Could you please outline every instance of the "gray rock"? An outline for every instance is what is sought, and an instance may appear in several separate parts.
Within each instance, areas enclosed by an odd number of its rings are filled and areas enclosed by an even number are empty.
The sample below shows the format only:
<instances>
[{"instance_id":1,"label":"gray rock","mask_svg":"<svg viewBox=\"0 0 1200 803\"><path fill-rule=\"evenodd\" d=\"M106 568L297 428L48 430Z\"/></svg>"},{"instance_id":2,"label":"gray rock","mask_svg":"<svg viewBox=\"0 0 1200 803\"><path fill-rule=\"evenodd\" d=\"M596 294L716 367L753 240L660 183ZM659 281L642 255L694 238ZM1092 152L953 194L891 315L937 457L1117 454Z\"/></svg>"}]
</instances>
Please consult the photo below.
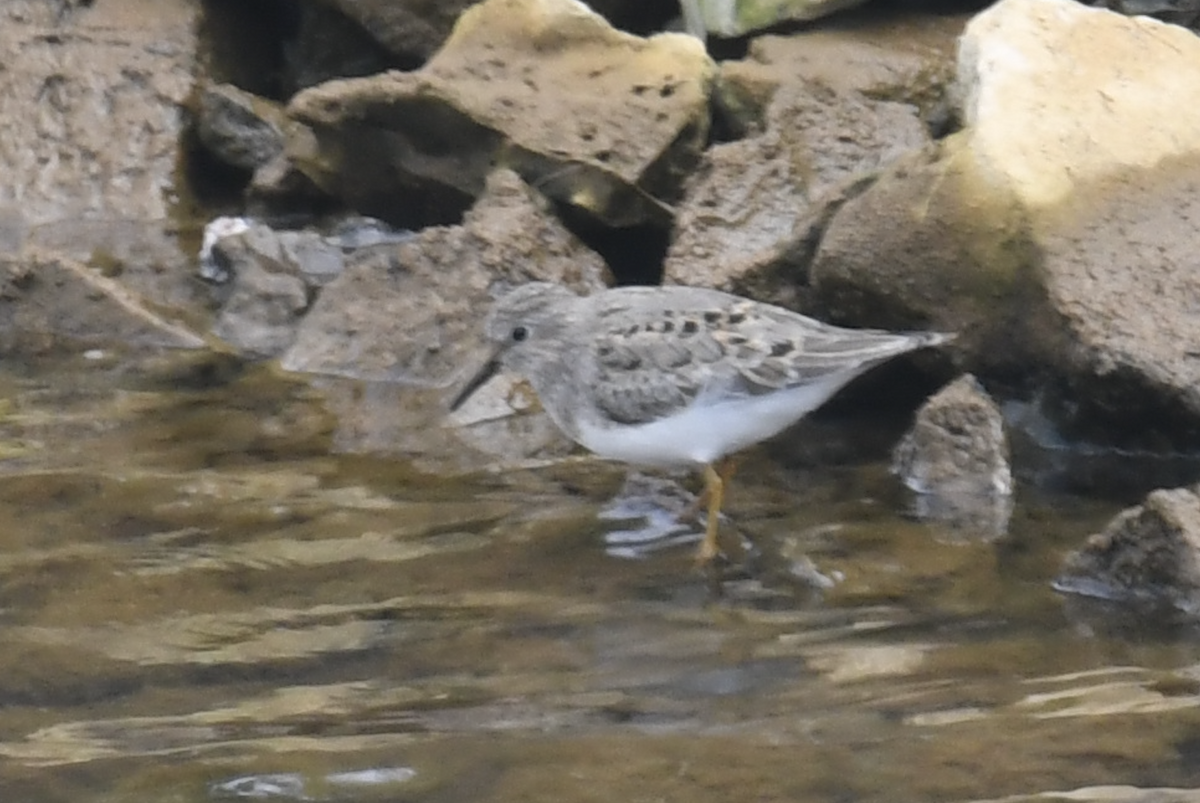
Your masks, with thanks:
<instances>
[{"instance_id":1,"label":"gray rock","mask_svg":"<svg viewBox=\"0 0 1200 803\"><path fill-rule=\"evenodd\" d=\"M359 24L361 28L396 57L424 61L431 57L444 43L462 12L478 0L361 0L321 0Z\"/></svg>"},{"instance_id":2,"label":"gray rock","mask_svg":"<svg viewBox=\"0 0 1200 803\"><path fill-rule=\"evenodd\" d=\"M216 294L222 304L212 331L244 355L257 358L278 356L293 344L299 323L319 289L340 275L349 256L359 249L409 240L413 233L393 230L376 220L357 217L340 219L328 234L312 230L277 230L263 222L242 218L220 217L207 225L200 255L200 276L221 288Z\"/></svg>"},{"instance_id":3,"label":"gray rock","mask_svg":"<svg viewBox=\"0 0 1200 803\"><path fill-rule=\"evenodd\" d=\"M426 228L404 244L369 247L356 253L340 276L323 289L315 305L301 323L295 343L281 358L284 369L426 385L448 386L466 371L481 346L481 321L492 300L491 291L532 280L557 281L584 292L604 287L607 270L602 260L576 240L547 210L546 203L510 171L499 171L489 180L487 193L459 226Z\"/></svg>"},{"instance_id":4,"label":"gray rock","mask_svg":"<svg viewBox=\"0 0 1200 803\"><path fill-rule=\"evenodd\" d=\"M200 91L197 125L198 136L207 149L222 161L232 166L252 171L264 166L283 152L283 129L286 119L282 107L229 84L206 84Z\"/></svg>"},{"instance_id":5,"label":"gray rock","mask_svg":"<svg viewBox=\"0 0 1200 803\"><path fill-rule=\"evenodd\" d=\"M299 319L309 307L308 289L303 279L295 273L293 266L273 261L260 255L254 259L244 259L236 270L234 288L222 308L213 328L214 334L236 347L242 354L252 357L273 357L283 352L293 343Z\"/></svg>"},{"instance_id":6,"label":"gray rock","mask_svg":"<svg viewBox=\"0 0 1200 803\"><path fill-rule=\"evenodd\" d=\"M689 32L701 38L708 34L726 37L736 37L784 22L813 20L861 4L865 0L685 0L682 4Z\"/></svg>"},{"instance_id":7,"label":"gray rock","mask_svg":"<svg viewBox=\"0 0 1200 803\"><path fill-rule=\"evenodd\" d=\"M915 507L919 517L942 522L961 533L989 539L1005 534L1011 512L1013 486L1008 443L1001 411L974 377L968 374L960 377L927 401L918 411L914 425L894 449L892 469L917 494Z\"/></svg>"}]
</instances>

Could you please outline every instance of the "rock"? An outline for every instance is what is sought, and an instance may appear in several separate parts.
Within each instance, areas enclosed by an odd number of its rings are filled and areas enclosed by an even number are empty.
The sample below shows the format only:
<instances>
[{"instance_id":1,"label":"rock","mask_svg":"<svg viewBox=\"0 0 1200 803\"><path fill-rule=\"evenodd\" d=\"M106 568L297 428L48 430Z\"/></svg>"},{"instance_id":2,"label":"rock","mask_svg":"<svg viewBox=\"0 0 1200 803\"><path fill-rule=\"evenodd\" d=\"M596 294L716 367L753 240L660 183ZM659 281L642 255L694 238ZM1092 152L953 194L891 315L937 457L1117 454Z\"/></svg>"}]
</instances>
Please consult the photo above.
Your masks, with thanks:
<instances>
[{"instance_id":1,"label":"rock","mask_svg":"<svg viewBox=\"0 0 1200 803\"><path fill-rule=\"evenodd\" d=\"M329 197L323 192L284 154L279 155L255 170L245 194L247 212L261 217L292 214L311 216L314 210L323 210L329 207Z\"/></svg>"},{"instance_id":2,"label":"rock","mask_svg":"<svg viewBox=\"0 0 1200 803\"><path fill-rule=\"evenodd\" d=\"M221 217L207 225L200 257L200 274L206 281L229 287L217 294L223 303L212 331L244 356L255 358L276 357L293 344L300 319L309 308L311 297L342 273L347 256L359 249L381 244L403 242L415 235L390 229L379 221L361 218L342 219L328 235L309 229L292 231L275 229L262 222L239 218Z\"/></svg>"},{"instance_id":3,"label":"rock","mask_svg":"<svg viewBox=\"0 0 1200 803\"><path fill-rule=\"evenodd\" d=\"M942 522L960 532L990 539L1005 534L1012 507L1011 500L1013 487L1008 444L1002 415L998 407L975 378L969 374L960 377L927 401L918 411L914 425L894 449L892 469L916 494L916 511L920 517Z\"/></svg>"},{"instance_id":4,"label":"rock","mask_svg":"<svg viewBox=\"0 0 1200 803\"><path fill-rule=\"evenodd\" d=\"M261 258L249 262L237 271L236 288L224 305L213 327L214 334L236 347L242 354L252 357L274 357L286 350L294 340L296 326L309 305L307 288L303 280L282 263L274 263Z\"/></svg>"},{"instance_id":5,"label":"rock","mask_svg":"<svg viewBox=\"0 0 1200 803\"><path fill-rule=\"evenodd\" d=\"M408 225L453 220L482 192L487 174L497 162L514 169L544 193L583 212L585 216L617 227L652 222L665 227L671 213L662 200L676 196L683 176L695 163L708 133L708 94L715 67L697 40L682 34L662 34L646 39L619 32L581 4L565 0L485 0L463 15L443 48L419 71L332 82L302 92L291 101L289 114L315 129L315 139L288 143L288 153L318 186L363 212Z\"/></svg>"},{"instance_id":6,"label":"rock","mask_svg":"<svg viewBox=\"0 0 1200 803\"><path fill-rule=\"evenodd\" d=\"M178 223L172 221L116 218L83 218L73 221L64 221L33 228L28 237L29 248L45 253L56 253L69 260L87 265L158 306L178 315L200 332L207 324L207 292L188 272L192 256L183 251L181 231Z\"/></svg>"},{"instance_id":7,"label":"rock","mask_svg":"<svg viewBox=\"0 0 1200 803\"><path fill-rule=\"evenodd\" d=\"M678 205L672 240L664 265L664 283L705 286L753 296L760 300L787 303L775 288L765 291L751 286L760 275L770 272L781 259L781 252L792 237L799 214L809 207L803 164L797 164L795 154L783 134L773 131L743 140L711 146L686 188L684 200Z\"/></svg>"},{"instance_id":8,"label":"rock","mask_svg":"<svg viewBox=\"0 0 1200 803\"><path fill-rule=\"evenodd\" d=\"M1010 496L1013 490L1008 448L1002 413L974 376L967 374L954 381L928 400L918 411L914 425L896 447L893 457L893 471L901 476L907 486L918 493L955 492Z\"/></svg>"},{"instance_id":9,"label":"rock","mask_svg":"<svg viewBox=\"0 0 1200 803\"><path fill-rule=\"evenodd\" d=\"M0 51L14 55L5 64L5 80L0 83L0 163L5 164L5 180L0 185L0 206L16 206L30 228L73 225L81 219L166 220L172 213L179 166L179 142L185 127L183 105L191 91L196 60L194 31L199 7L188 0L166 0L146 5L134 25L120 4L100 3L62 11L51 20L41 14L24 17L14 9L0 27Z\"/></svg>"},{"instance_id":10,"label":"rock","mask_svg":"<svg viewBox=\"0 0 1200 803\"><path fill-rule=\"evenodd\" d=\"M423 62L430 58L444 43L461 13L478 0L405 0L401 2L394 0L320 0L325 4L330 5L355 22L395 57ZM321 5L308 0L311 5Z\"/></svg>"},{"instance_id":11,"label":"rock","mask_svg":"<svg viewBox=\"0 0 1200 803\"><path fill-rule=\"evenodd\" d=\"M511 171L501 171L490 177L487 193L468 214L462 226L426 228L406 243L363 249L350 262L342 274L325 288L299 328L295 344L283 355L282 364L286 370L334 374L369 379L444 386L456 380L478 356L483 316L492 302L491 290L532 280L558 281L582 292L602 288L607 271L603 262L566 231L548 211L545 203Z\"/></svg>"},{"instance_id":12,"label":"rock","mask_svg":"<svg viewBox=\"0 0 1200 803\"><path fill-rule=\"evenodd\" d=\"M816 300L839 319L929 320L958 332L975 372L996 377L1055 377L1050 384L1054 418L1067 432L1132 447L1176 449L1200 443L1200 364L1187 344L1200 342L1200 321L1192 301L1200 292L1200 276L1192 269L1200 232L1185 222L1200 216L1200 75L1190 68L1200 57L1200 41L1187 31L1144 18L1129 18L1062 0L1003 0L972 20L960 42L956 91L964 128L942 142L885 169L875 184L837 209L819 243L811 276Z\"/></svg>"},{"instance_id":13,"label":"rock","mask_svg":"<svg viewBox=\"0 0 1200 803\"><path fill-rule=\"evenodd\" d=\"M186 130L185 104L196 80L199 5L189 0L173 0L139 5L134 13L126 3L22 2L5 2L0 13L0 52L8 53L0 86L0 162L5 168L0 188L0 252L11 270L24 275L44 267L52 273L38 279L38 286L89 286L93 279L103 279L95 291L105 304L89 304L79 321L64 301L51 301L41 294L11 293L5 304L10 319L0 322L8 345L37 342L52 332L55 339L77 333L89 341L113 342L109 336L125 331L138 340L193 345L195 335L174 332L155 315L145 318L143 302L176 312L198 328L206 314L203 293L185 269L190 255L180 245L181 220L186 219L180 144ZM96 323L110 315L120 321L127 301L136 321L117 324L107 331ZM19 318L32 327L28 338L21 337L12 319ZM99 270L104 276L86 274L84 263ZM49 309L62 316L59 321L47 317Z\"/></svg>"},{"instance_id":14,"label":"rock","mask_svg":"<svg viewBox=\"0 0 1200 803\"><path fill-rule=\"evenodd\" d=\"M226 164L249 171L263 167L283 153L283 128L289 121L280 106L229 84L207 84L201 88L198 106L197 130L200 140L209 151Z\"/></svg>"},{"instance_id":15,"label":"rock","mask_svg":"<svg viewBox=\"0 0 1200 803\"><path fill-rule=\"evenodd\" d=\"M754 295L758 300L788 304L788 288L797 284L797 260L811 252L810 227L822 219L826 204L844 199L839 191L895 157L930 141L914 107L855 95L840 96L815 88L788 94L772 105L767 133L710 148L678 208L675 234L664 267L666 281L715 287L728 291Z\"/></svg>"},{"instance_id":16,"label":"rock","mask_svg":"<svg viewBox=\"0 0 1200 803\"><path fill-rule=\"evenodd\" d=\"M389 52L386 39L393 29L370 24L356 9L367 12L384 4L351 0L344 2L322 0L303 0L276 7L274 24L286 31L288 16L294 18L295 34L284 46L284 68L279 76L283 97L288 97L301 90L326 81L351 76L369 75L400 66L416 66L435 50L449 30L434 34L414 54ZM387 4L399 9L413 4L399 2Z\"/></svg>"},{"instance_id":17,"label":"rock","mask_svg":"<svg viewBox=\"0 0 1200 803\"><path fill-rule=\"evenodd\" d=\"M1160 103L1193 95L1200 84L1200 77L1162 72L1192 63L1200 44L1190 32L1146 18L1128 18L1108 12L1088 9L1068 0L1005 0L972 19L959 43L957 89L974 156L997 171L1026 207L1051 210L1082 197L1079 188L1112 178L1117 169L1153 168L1165 159L1194 155L1200 110L1185 106L1163 116ZM1174 82L1162 82L1164 73L1177 76Z\"/></svg>"},{"instance_id":18,"label":"rock","mask_svg":"<svg viewBox=\"0 0 1200 803\"><path fill-rule=\"evenodd\" d=\"M196 334L152 311L144 299L116 282L69 258L34 250L15 258L0 258L0 353L34 353L66 347L107 346L139 348L203 348L207 344Z\"/></svg>"},{"instance_id":19,"label":"rock","mask_svg":"<svg viewBox=\"0 0 1200 803\"><path fill-rule=\"evenodd\" d=\"M1167 605L1191 615L1200 614L1200 487L1153 491L1141 505L1126 510L1117 515L1101 533L1091 536L1082 549L1068 556L1055 586L1061 590L1091 596L1155 605Z\"/></svg>"},{"instance_id":20,"label":"rock","mask_svg":"<svg viewBox=\"0 0 1200 803\"><path fill-rule=\"evenodd\" d=\"M861 4L865 0L685 0L681 3L688 23L689 32L702 38L708 33L723 37L736 37L784 22L813 20Z\"/></svg>"},{"instance_id":21,"label":"rock","mask_svg":"<svg viewBox=\"0 0 1200 803\"><path fill-rule=\"evenodd\" d=\"M265 222L249 218L219 217L210 222L206 227L200 255L200 275L204 280L220 285L236 279L240 267L258 259L287 263L291 271L302 278L308 287L315 289L329 283L342 272L346 254L369 246L404 242L415 236L412 232L394 229L377 220L360 216L349 216L312 224L310 228L293 230L275 228Z\"/></svg>"},{"instance_id":22,"label":"rock","mask_svg":"<svg viewBox=\"0 0 1200 803\"><path fill-rule=\"evenodd\" d=\"M678 206L674 235L664 268L666 281L716 287L787 306L798 306L793 296L806 281L806 267L827 216L881 167L931 142L924 117L931 115L951 74L955 26L940 24L922 36L905 36L912 29L924 29L912 22L894 34L882 29L808 32L788 37L764 37L754 42L747 60L722 64L716 100L732 130L749 136L710 147Z\"/></svg>"},{"instance_id":23,"label":"rock","mask_svg":"<svg viewBox=\"0 0 1200 803\"><path fill-rule=\"evenodd\" d=\"M261 216L294 213L311 216L313 210L327 207L329 199L296 166L284 152L285 135L293 141L308 141L312 135L299 123L287 116L281 105L232 85L208 83L200 89L196 117L196 130L199 141L215 159L234 168L250 172L250 182L245 195L247 211Z\"/></svg>"},{"instance_id":24,"label":"rock","mask_svg":"<svg viewBox=\"0 0 1200 803\"><path fill-rule=\"evenodd\" d=\"M198 273L203 280L219 285L229 282L234 274L232 260L218 246L225 240L250 230L253 222L250 218L232 216L220 216L209 222L205 227L202 238L200 251L198 255L199 263Z\"/></svg>"},{"instance_id":25,"label":"rock","mask_svg":"<svg viewBox=\"0 0 1200 803\"><path fill-rule=\"evenodd\" d=\"M1089 5L1102 7L1128 15L1138 15L1151 16L1162 21L1191 28L1195 28L1200 18L1200 3L1195 0L1090 0Z\"/></svg>"},{"instance_id":26,"label":"rock","mask_svg":"<svg viewBox=\"0 0 1200 803\"><path fill-rule=\"evenodd\" d=\"M754 86L762 81L773 87L791 84L812 84L840 93L858 93L872 98L910 104L920 109L924 118L935 116L943 105L953 77L956 42L968 20L964 17L909 13L872 20L868 18L848 28L833 27L804 30L788 36L768 35L752 39L745 60L722 62L716 97L727 114L734 99L754 95Z\"/></svg>"}]
</instances>

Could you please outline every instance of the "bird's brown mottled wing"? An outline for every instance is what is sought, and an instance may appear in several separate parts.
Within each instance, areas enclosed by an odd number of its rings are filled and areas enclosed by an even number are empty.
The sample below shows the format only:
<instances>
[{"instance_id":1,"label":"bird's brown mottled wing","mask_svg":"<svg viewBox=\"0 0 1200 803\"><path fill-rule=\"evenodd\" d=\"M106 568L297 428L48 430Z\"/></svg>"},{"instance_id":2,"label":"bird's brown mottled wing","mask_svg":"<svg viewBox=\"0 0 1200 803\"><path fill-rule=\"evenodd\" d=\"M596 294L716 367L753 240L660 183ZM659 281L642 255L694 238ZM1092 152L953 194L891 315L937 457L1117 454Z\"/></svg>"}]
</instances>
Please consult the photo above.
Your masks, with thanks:
<instances>
[{"instance_id":1,"label":"bird's brown mottled wing","mask_svg":"<svg viewBox=\"0 0 1200 803\"><path fill-rule=\"evenodd\" d=\"M579 368L591 384L598 411L620 424L642 424L682 410L701 394L732 398L765 393L837 375L851 377L888 358L923 345L920 336L833 327L785 310L710 290L681 288L629 289L607 292L604 306L595 310L590 341Z\"/></svg>"}]
</instances>

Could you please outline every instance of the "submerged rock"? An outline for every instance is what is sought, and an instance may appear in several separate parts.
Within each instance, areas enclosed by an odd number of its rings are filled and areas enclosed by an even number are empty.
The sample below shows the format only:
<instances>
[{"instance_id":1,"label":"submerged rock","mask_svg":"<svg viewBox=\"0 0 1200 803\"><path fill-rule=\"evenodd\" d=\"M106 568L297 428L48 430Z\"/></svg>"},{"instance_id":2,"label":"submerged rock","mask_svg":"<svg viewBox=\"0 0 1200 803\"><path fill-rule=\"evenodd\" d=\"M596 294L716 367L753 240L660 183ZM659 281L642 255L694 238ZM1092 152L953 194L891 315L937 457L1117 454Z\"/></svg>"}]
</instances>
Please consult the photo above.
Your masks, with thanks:
<instances>
[{"instance_id":1,"label":"submerged rock","mask_svg":"<svg viewBox=\"0 0 1200 803\"><path fill-rule=\"evenodd\" d=\"M911 489L919 493L960 492L996 495L1010 495L1013 489L1008 446L1002 415L996 404L972 375L966 374L948 385L927 401L918 411L915 423L896 448L893 457L893 469Z\"/></svg>"},{"instance_id":2,"label":"submerged rock","mask_svg":"<svg viewBox=\"0 0 1200 803\"><path fill-rule=\"evenodd\" d=\"M1191 615L1200 614L1200 486L1152 491L1141 505L1126 510L1117 515L1101 533L1091 536L1083 547L1067 557L1055 585L1061 590L1091 596L1155 605L1164 604Z\"/></svg>"}]
</instances>

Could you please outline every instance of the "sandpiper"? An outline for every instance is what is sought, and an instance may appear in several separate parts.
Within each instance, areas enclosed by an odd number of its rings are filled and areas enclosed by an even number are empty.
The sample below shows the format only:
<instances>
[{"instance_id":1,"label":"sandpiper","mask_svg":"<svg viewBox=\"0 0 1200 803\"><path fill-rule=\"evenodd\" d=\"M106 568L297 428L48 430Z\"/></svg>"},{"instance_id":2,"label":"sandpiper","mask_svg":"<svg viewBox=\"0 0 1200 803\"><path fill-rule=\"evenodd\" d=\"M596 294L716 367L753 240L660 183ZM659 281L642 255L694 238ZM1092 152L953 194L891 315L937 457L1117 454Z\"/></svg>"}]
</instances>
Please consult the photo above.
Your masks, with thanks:
<instances>
[{"instance_id":1,"label":"sandpiper","mask_svg":"<svg viewBox=\"0 0 1200 803\"><path fill-rule=\"evenodd\" d=\"M485 333L493 351L450 404L454 410L503 366L530 382L546 412L566 435L601 457L649 467L696 466L704 473L707 522L697 559L706 565L718 555L718 521L726 480L713 465L723 458L776 434L825 402L854 377L897 355L946 342L952 335L928 332L902 333L836 327L782 308L710 289L680 286L613 288L582 297L561 286L539 282L521 286L498 299L485 322Z\"/></svg>"}]
</instances>

